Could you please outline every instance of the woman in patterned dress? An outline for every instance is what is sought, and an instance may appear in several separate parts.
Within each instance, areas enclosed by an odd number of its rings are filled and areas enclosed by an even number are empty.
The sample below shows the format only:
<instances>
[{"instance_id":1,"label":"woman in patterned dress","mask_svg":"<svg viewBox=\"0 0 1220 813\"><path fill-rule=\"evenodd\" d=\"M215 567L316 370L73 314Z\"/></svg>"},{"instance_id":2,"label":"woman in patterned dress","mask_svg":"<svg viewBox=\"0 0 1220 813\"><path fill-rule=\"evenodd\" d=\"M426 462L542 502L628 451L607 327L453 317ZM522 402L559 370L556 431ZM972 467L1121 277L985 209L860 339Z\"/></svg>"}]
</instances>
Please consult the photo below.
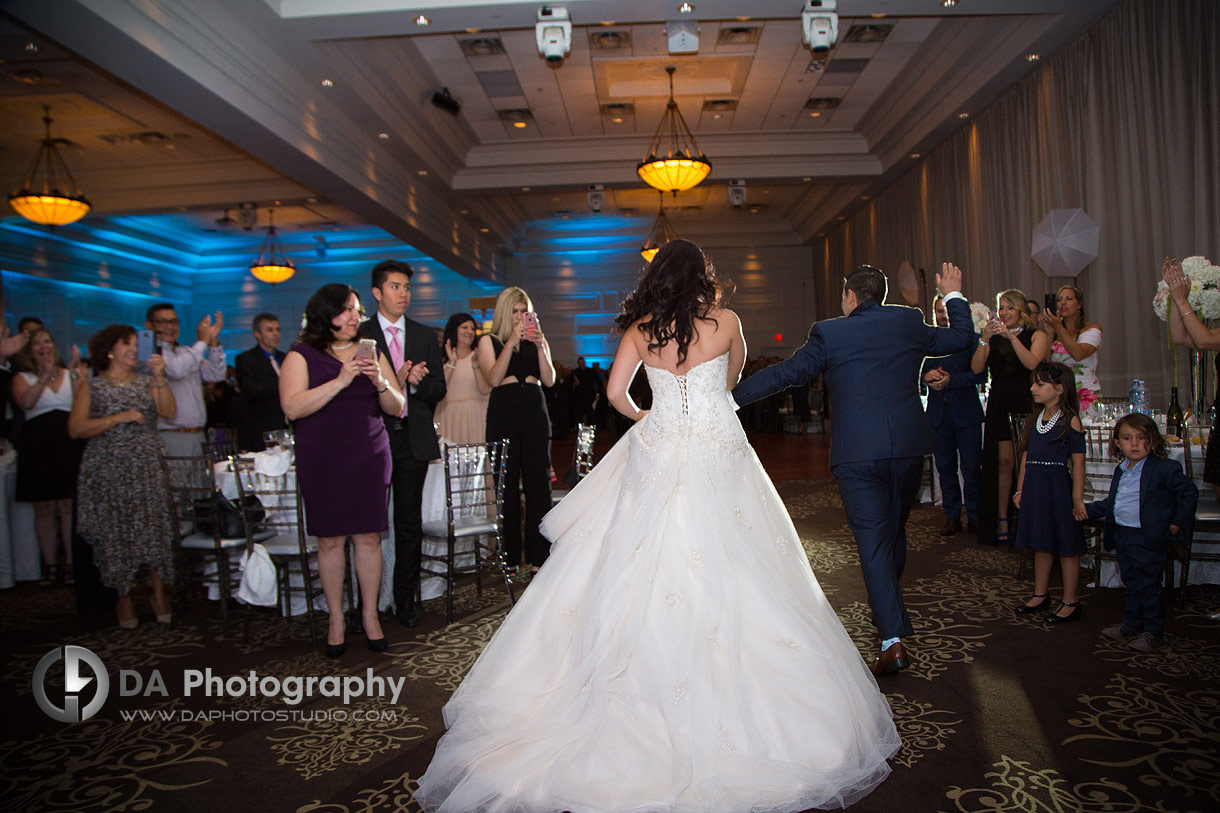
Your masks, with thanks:
<instances>
[{"instance_id":1,"label":"woman in patterned dress","mask_svg":"<svg viewBox=\"0 0 1220 813\"><path fill-rule=\"evenodd\" d=\"M152 602L158 623L167 623L172 619L165 591L165 580L172 580L172 546L175 535L170 510L170 492L163 462L164 446L156 430L157 417L173 418L177 404L166 383L164 358L155 353L146 362L153 376L137 375L137 342L135 329L126 325L110 325L90 338L89 350L96 375L80 385L73 402L67 428L72 438L88 439L78 478L78 532L92 547L103 584L120 593L117 609L120 627L134 628L139 621L129 593L137 571L147 566L153 593Z\"/></svg>"},{"instance_id":2,"label":"woman in patterned dress","mask_svg":"<svg viewBox=\"0 0 1220 813\"><path fill-rule=\"evenodd\" d=\"M1099 416L1100 383L1097 376L1102 330L1099 325L1087 322L1085 318L1084 299L1082 291L1074 286L1064 286L1058 290L1056 313L1046 312L1043 316L1044 329L1051 339L1050 360L1064 364L1073 371L1077 388L1081 419Z\"/></svg>"}]
</instances>

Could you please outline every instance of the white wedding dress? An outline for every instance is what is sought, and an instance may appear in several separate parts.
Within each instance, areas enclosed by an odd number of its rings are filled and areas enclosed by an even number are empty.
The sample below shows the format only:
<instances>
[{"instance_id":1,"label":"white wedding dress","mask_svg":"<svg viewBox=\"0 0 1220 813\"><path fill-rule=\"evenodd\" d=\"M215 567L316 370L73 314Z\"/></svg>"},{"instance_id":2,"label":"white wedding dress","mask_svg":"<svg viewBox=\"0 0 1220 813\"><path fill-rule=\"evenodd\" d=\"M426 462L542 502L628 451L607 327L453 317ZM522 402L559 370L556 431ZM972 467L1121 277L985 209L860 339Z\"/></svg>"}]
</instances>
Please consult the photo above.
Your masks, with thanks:
<instances>
[{"instance_id":1,"label":"white wedding dress","mask_svg":"<svg viewBox=\"0 0 1220 813\"><path fill-rule=\"evenodd\" d=\"M532 813L606 811L788 811L847 806L872 790L890 773L886 761L901 745L886 701L817 583L791 520L740 427L726 390L728 353L678 375L648 366L654 407L543 521L543 531L554 543L548 560L443 710L447 729L415 796L428 811Z\"/></svg>"}]
</instances>

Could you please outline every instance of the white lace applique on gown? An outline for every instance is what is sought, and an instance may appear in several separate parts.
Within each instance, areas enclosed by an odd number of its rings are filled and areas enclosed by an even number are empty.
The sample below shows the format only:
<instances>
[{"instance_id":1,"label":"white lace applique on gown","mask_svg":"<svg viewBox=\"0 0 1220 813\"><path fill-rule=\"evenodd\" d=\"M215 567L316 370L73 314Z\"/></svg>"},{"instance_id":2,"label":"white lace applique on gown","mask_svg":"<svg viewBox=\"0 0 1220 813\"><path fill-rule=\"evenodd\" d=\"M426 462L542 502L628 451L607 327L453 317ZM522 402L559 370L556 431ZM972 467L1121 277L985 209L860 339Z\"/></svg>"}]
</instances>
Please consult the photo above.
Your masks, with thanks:
<instances>
[{"instance_id":1,"label":"white lace applique on gown","mask_svg":"<svg viewBox=\"0 0 1220 813\"><path fill-rule=\"evenodd\" d=\"M850 804L869 792L890 773L886 761L900 746L890 708L820 588L782 502L747 441L725 390L728 354L695 366L684 376L648 367L654 407L544 520L542 530L553 543L549 559L443 710L447 729L416 795L427 811L522 813L615 811L793 811Z\"/></svg>"}]
</instances>

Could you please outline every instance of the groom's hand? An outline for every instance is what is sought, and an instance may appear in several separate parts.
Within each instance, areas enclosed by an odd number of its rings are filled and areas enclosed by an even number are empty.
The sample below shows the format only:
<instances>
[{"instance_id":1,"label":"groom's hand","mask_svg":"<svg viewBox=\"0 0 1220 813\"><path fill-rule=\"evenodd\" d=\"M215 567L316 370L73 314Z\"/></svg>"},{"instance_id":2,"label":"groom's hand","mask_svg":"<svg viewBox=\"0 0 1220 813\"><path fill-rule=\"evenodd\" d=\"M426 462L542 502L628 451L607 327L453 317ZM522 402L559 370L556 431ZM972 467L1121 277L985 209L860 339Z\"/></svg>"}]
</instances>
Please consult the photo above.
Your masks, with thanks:
<instances>
[{"instance_id":1,"label":"groom's hand","mask_svg":"<svg viewBox=\"0 0 1220 813\"><path fill-rule=\"evenodd\" d=\"M942 264L942 271L937 274L936 281L937 289L943 297L953 292L961 292L962 273L959 268L951 263L946 262Z\"/></svg>"}]
</instances>

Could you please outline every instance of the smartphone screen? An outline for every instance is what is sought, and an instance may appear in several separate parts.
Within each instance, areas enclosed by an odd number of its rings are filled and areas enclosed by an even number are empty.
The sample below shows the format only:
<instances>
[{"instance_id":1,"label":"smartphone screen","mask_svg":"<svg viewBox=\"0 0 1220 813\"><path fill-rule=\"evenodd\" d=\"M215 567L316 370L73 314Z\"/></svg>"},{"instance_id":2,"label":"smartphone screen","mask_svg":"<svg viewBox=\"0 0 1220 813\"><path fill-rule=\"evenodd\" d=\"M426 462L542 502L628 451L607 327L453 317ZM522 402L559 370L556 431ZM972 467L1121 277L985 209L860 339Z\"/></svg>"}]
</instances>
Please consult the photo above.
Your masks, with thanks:
<instances>
[{"instance_id":1,"label":"smartphone screen","mask_svg":"<svg viewBox=\"0 0 1220 813\"><path fill-rule=\"evenodd\" d=\"M361 339L354 355L354 359L372 359L376 358L376 342L372 339Z\"/></svg>"},{"instance_id":2,"label":"smartphone screen","mask_svg":"<svg viewBox=\"0 0 1220 813\"><path fill-rule=\"evenodd\" d=\"M146 329L137 330L137 361L147 361L151 356L157 352L154 331Z\"/></svg>"},{"instance_id":3,"label":"smartphone screen","mask_svg":"<svg viewBox=\"0 0 1220 813\"><path fill-rule=\"evenodd\" d=\"M1044 310L1052 314L1057 314L1057 297L1055 294L1047 293L1044 298Z\"/></svg>"}]
</instances>

